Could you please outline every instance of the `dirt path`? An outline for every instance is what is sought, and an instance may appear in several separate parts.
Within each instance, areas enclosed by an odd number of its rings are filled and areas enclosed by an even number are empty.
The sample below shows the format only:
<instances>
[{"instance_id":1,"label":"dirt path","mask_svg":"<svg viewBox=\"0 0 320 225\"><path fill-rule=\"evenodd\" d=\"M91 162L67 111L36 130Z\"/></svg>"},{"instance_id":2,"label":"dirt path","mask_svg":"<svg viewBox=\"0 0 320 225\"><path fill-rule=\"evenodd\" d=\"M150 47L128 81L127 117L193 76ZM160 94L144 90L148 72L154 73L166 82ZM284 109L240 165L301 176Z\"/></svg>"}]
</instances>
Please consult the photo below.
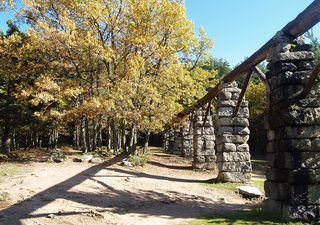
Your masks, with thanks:
<instances>
[{"instance_id":1,"label":"dirt path","mask_svg":"<svg viewBox=\"0 0 320 225\"><path fill-rule=\"evenodd\" d=\"M58 164L54 163L37 163L18 165L20 173L12 175L4 174L1 178L1 192L7 192L10 198L8 206L0 211L0 224L5 225L73 225L131 224L153 224L178 224L191 218L219 211L239 209L244 207L245 201L233 192L227 190L210 188L200 184L200 182L213 178L214 174L206 172L197 172L190 169L187 162L182 158L176 156L162 155L163 156L153 155L148 165L144 167L130 168L107 162L102 164L76 163L70 161Z\"/></svg>"}]
</instances>

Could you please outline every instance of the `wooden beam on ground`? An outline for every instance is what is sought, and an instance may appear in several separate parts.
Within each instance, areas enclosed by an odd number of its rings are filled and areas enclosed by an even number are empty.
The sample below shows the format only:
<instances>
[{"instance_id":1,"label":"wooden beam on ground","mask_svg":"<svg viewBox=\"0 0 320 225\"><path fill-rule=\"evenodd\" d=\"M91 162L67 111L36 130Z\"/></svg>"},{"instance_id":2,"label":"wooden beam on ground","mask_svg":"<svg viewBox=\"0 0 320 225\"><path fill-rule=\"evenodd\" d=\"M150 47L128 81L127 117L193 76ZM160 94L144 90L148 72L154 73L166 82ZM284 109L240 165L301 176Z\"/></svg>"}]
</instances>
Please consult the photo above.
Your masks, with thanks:
<instances>
[{"instance_id":1,"label":"wooden beam on ground","mask_svg":"<svg viewBox=\"0 0 320 225\"><path fill-rule=\"evenodd\" d=\"M228 83L233 81L239 78L243 74L248 72L252 68L258 64L265 60L273 46L275 36L271 39L257 51L232 71L222 78L221 82L219 83L214 87L210 88L205 96L200 99L193 105L187 108L183 111L178 114L174 122L178 122L197 108L201 107L207 103L216 96L217 96L220 91L220 86L222 82ZM320 21L320 0L316 0L312 3L292 21L287 24L281 31L290 39L293 40L297 37L302 35L310 29Z\"/></svg>"},{"instance_id":2,"label":"wooden beam on ground","mask_svg":"<svg viewBox=\"0 0 320 225\"><path fill-rule=\"evenodd\" d=\"M268 85L266 76L256 65L253 69L253 70L258 76L261 81L266 85Z\"/></svg>"},{"instance_id":3,"label":"wooden beam on ground","mask_svg":"<svg viewBox=\"0 0 320 225\"><path fill-rule=\"evenodd\" d=\"M246 79L244 83L241 91L239 97L237 104L234 110L233 117L236 117L237 116L242 102L249 83L252 76L252 72L254 71L250 70L247 74L246 77Z\"/></svg>"}]
</instances>

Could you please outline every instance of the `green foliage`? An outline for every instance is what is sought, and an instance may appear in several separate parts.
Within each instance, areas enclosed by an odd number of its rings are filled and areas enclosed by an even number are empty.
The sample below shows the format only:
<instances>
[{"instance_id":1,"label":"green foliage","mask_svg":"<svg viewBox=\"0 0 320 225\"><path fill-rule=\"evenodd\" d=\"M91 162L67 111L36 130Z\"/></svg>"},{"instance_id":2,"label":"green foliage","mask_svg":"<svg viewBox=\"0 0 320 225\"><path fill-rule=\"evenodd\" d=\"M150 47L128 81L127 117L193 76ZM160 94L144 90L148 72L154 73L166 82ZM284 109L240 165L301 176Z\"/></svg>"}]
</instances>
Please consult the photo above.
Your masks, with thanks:
<instances>
[{"instance_id":1,"label":"green foliage","mask_svg":"<svg viewBox=\"0 0 320 225\"><path fill-rule=\"evenodd\" d=\"M231 72L232 69L231 68L229 62L228 63L225 59L219 58L212 58L211 56L209 63L207 65L203 65L202 68L206 70L213 70L213 69L217 71L217 78L220 78L224 76L230 72Z\"/></svg>"},{"instance_id":2,"label":"green foliage","mask_svg":"<svg viewBox=\"0 0 320 225\"><path fill-rule=\"evenodd\" d=\"M308 31L305 35L306 38L310 40L310 41L313 46L313 51L315 54L316 61L319 63L320 61L320 43L318 39L314 34L312 29Z\"/></svg>"},{"instance_id":3,"label":"green foliage","mask_svg":"<svg viewBox=\"0 0 320 225\"><path fill-rule=\"evenodd\" d=\"M213 181L209 181L205 183L201 183L202 185L207 186L213 188L224 189L234 191L236 191L238 186L243 186L243 183L235 183L225 182L227 183ZM264 193L264 180L258 179L251 179L252 183L251 185L258 188L260 191Z\"/></svg>"},{"instance_id":4,"label":"green foliage","mask_svg":"<svg viewBox=\"0 0 320 225\"><path fill-rule=\"evenodd\" d=\"M149 159L149 155L147 154L139 154L137 155L130 155L128 159L129 163L130 161L133 166L145 166Z\"/></svg>"},{"instance_id":5,"label":"green foliage","mask_svg":"<svg viewBox=\"0 0 320 225\"><path fill-rule=\"evenodd\" d=\"M225 214L218 214L207 216L202 217L193 221L187 223L183 223L180 225L206 225L212 224L231 225L229 224L236 225L246 225L256 224L273 225L304 225L300 222L287 222L281 219L274 214L266 211L261 208L257 208L250 210L236 211L231 213Z\"/></svg>"},{"instance_id":6,"label":"green foliage","mask_svg":"<svg viewBox=\"0 0 320 225\"><path fill-rule=\"evenodd\" d=\"M0 193L0 201L7 201L9 198L9 193L5 192L1 192L3 193Z\"/></svg>"},{"instance_id":7,"label":"green foliage","mask_svg":"<svg viewBox=\"0 0 320 225\"><path fill-rule=\"evenodd\" d=\"M264 117L266 109L266 97L267 99L266 89L265 85L261 82L256 83L255 81L250 81L246 93L246 98L249 102L249 107L250 115L249 119L250 125L250 138L249 143L252 149L252 153L259 155L264 154L265 150L266 142L267 138L266 137L266 131L264 127L265 121Z\"/></svg>"}]
</instances>

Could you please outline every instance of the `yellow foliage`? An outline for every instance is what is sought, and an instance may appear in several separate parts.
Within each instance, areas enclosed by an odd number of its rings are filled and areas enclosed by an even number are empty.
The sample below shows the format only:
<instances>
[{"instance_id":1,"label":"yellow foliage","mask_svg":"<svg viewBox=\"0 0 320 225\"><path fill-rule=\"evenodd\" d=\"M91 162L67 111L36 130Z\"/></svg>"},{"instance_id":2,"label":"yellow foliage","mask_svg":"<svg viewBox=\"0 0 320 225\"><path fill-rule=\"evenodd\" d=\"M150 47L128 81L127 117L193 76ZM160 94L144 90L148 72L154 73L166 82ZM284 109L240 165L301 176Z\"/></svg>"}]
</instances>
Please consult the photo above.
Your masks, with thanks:
<instances>
[{"instance_id":1,"label":"yellow foliage","mask_svg":"<svg viewBox=\"0 0 320 225\"><path fill-rule=\"evenodd\" d=\"M252 120L256 120L263 119L263 115L265 111L266 107L266 89L265 85L261 82L257 83L250 81L246 93L246 98L249 102L250 118Z\"/></svg>"}]
</instances>

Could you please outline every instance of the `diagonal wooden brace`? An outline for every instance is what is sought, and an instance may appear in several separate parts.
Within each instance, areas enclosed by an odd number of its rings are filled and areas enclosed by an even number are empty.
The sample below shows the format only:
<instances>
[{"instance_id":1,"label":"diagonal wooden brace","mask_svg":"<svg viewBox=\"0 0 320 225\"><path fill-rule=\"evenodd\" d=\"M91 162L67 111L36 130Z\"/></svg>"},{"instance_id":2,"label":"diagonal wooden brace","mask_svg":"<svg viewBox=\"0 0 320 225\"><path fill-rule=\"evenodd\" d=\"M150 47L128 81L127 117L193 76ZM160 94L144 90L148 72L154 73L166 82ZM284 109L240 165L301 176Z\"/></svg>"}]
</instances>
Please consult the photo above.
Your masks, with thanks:
<instances>
[{"instance_id":1,"label":"diagonal wooden brace","mask_svg":"<svg viewBox=\"0 0 320 225\"><path fill-rule=\"evenodd\" d=\"M233 117L236 117L237 116L243 99L248 86L250 80L252 75L253 70L252 69L247 73L246 78L246 79L243 86L240 94L239 97L238 101L233 114Z\"/></svg>"}]
</instances>

